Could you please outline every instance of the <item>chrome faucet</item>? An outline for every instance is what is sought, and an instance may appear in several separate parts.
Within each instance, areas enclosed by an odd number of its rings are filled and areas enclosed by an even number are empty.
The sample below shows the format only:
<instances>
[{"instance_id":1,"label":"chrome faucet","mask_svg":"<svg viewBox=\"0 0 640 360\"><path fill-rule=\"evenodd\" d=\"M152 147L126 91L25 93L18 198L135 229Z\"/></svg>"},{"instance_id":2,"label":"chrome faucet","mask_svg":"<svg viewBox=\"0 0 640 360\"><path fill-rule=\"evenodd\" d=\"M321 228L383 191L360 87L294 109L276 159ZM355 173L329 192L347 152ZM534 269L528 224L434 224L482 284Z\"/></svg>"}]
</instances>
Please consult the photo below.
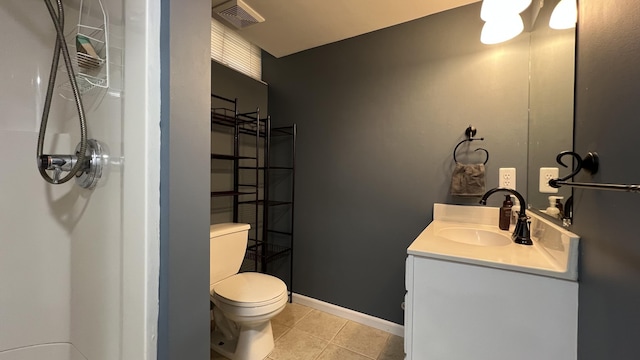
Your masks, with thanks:
<instances>
[{"instance_id":1,"label":"chrome faucet","mask_svg":"<svg viewBox=\"0 0 640 360\"><path fill-rule=\"evenodd\" d=\"M480 205L486 205L486 200L494 193L502 191L508 192L514 195L520 203L520 210L515 228L512 237L513 241L518 244L525 245L533 245L530 235L529 218L526 214L526 209L527 207L526 202L523 196L515 190L507 188L494 188L485 193L480 201Z\"/></svg>"}]
</instances>

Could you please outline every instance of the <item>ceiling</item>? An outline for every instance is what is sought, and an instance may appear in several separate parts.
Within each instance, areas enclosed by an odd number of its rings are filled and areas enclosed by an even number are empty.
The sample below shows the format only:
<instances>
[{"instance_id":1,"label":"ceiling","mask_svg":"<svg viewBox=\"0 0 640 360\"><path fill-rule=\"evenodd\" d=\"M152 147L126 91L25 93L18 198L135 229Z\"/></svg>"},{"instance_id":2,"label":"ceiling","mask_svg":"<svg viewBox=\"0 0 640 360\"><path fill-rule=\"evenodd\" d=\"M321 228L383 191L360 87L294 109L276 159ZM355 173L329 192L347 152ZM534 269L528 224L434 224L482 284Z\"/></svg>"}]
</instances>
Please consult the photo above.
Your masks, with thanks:
<instances>
[{"instance_id":1,"label":"ceiling","mask_svg":"<svg viewBox=\"0 0 640 360\"><path fill-rule=\"evenodd\" d=\"M472 3L481 0L242 0L266 20L263 22L237 31L245 38L277 58L312 48L352 37ZM228 0L212 0L212 7L223 3Z\"/></svg>"}]
</instances>

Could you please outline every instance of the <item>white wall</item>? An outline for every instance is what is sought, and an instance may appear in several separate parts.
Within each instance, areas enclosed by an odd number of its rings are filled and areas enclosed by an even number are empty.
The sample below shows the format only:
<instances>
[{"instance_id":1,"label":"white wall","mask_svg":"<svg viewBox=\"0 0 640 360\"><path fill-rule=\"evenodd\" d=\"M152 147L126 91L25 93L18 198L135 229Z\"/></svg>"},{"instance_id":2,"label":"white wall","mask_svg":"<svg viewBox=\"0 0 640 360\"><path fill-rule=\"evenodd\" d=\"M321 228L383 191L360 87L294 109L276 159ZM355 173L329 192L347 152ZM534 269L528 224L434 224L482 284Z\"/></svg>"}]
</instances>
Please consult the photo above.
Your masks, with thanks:
<instances>
[{"instance_id":1,"label":"white wall","mask_svg":"<svg viewBox=\"0 0 640 360\"><path fill-rule=\"evenodd\" d=\"M149 99L152 92L159 94L159 86L151 92L146 92L149 80L160 75L148 63L148 40L135 41L151 32L159 33L159 25L148 27L156 7L143 0L131 1L126 6L140 16L124 17L124 0L103 0L110 16L111 68L112 87L108 90L93 90L83 96L87 113L89 138L94 138L106 144L111 159L104 178L95 190L86 190L70 183L53 187L40 179L35 162L37 136L55 38L55 34L44 3L39 0L7 0L0 2L0 43L4 49L0 57L0 147L6 155L4 170L0 171L0 343L0 360L29 359L142 359L155 356L155 342L150 339L157 322L157 304L158 230L158 168L148 154L159 150L159 129L147 129L150 118L159 106L158 100ZM63 99L56 90L48 130L45 152L71 153L79 140L79 128L73 102ZM78 0L64 1L66 12L65 33L72 30L77 22ZM125 74L122 67L126 60L131 68L149 69L149 74ZM132 155L127 177L124 172L125 147L142 155ZM123 49L125 36L131 37L134 48L125 60ZM125 106L125 92L136 93L131 104ZM136 137L128 147L124 140L128 130ZM123 240L136 237L137 244L127 246ZM125 20L132 25L132 32L124 33ZM66 73L58 74L58 84L66 80ZM136 123L124 122L128 116L136 116ZM124 315L133 312L137 314L126 319Z\"/></svg>"}]
</instances>

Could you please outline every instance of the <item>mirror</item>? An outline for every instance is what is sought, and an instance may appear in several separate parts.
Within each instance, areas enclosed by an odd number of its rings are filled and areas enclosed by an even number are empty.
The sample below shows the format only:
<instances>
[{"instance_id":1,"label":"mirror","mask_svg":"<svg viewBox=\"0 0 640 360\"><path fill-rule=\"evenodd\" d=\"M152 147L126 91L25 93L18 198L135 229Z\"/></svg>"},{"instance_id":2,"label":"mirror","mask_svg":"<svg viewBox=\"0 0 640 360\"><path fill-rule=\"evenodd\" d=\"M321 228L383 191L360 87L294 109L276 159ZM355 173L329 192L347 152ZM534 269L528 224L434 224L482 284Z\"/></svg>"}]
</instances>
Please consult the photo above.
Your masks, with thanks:
<instances>
[{"instance_id":1,"label":"mirror","mask_svg":"<svg viewBox=\"0 0 640 360\"><path fill-rule=\"evenodd\" d=\"M559 0L546 0L540 12L534 29L531 33L529 110L528 159L527 171L528 175L527 201L531 208L544 212L549 205L549 196L560 196L563 205L572 194L571 188L567 187L560 188L558 193L540 193L540 168L544 167L559 168L560 176L568 175L572 170L563 167L556 163L556 155L562 151L573 149L573 115L574 93L575 35L575 28L564 30L552 30L548 25L551 14Z\"/></svg>"}]
</instances>

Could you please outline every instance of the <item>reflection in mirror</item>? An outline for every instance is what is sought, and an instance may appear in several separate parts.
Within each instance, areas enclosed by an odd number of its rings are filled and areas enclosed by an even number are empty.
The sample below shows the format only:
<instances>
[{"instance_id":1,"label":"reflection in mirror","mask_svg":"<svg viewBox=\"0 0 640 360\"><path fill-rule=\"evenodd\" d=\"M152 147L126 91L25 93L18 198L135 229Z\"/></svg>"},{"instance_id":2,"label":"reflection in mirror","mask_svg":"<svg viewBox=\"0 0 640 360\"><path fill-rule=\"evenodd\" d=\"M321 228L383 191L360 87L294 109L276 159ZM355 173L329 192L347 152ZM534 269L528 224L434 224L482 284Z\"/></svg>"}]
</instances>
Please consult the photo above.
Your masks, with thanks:
<instances>
[{"instance_id":1,"label":"reflection in mirror","mask_svg":"<svg viewBox=\"0 0 640 360\"><path fill-rule=\"evenodd\" d=\"M559 196L564 205L573 193L569 187L560 188L558 193L540 193L540 167L557 167L561 177L570 173L571 169L564 168L556 163L556 155L562 151L573 149L573 125L575 42L575 28L563 30L554 30L549 27L549 18L559 0L547 0L542 8L531 36L530 73L529 136L528 161L528 179L527 200L532 208L544 211L549 207L549 196Z\"/></svg>"}]
</instances>

